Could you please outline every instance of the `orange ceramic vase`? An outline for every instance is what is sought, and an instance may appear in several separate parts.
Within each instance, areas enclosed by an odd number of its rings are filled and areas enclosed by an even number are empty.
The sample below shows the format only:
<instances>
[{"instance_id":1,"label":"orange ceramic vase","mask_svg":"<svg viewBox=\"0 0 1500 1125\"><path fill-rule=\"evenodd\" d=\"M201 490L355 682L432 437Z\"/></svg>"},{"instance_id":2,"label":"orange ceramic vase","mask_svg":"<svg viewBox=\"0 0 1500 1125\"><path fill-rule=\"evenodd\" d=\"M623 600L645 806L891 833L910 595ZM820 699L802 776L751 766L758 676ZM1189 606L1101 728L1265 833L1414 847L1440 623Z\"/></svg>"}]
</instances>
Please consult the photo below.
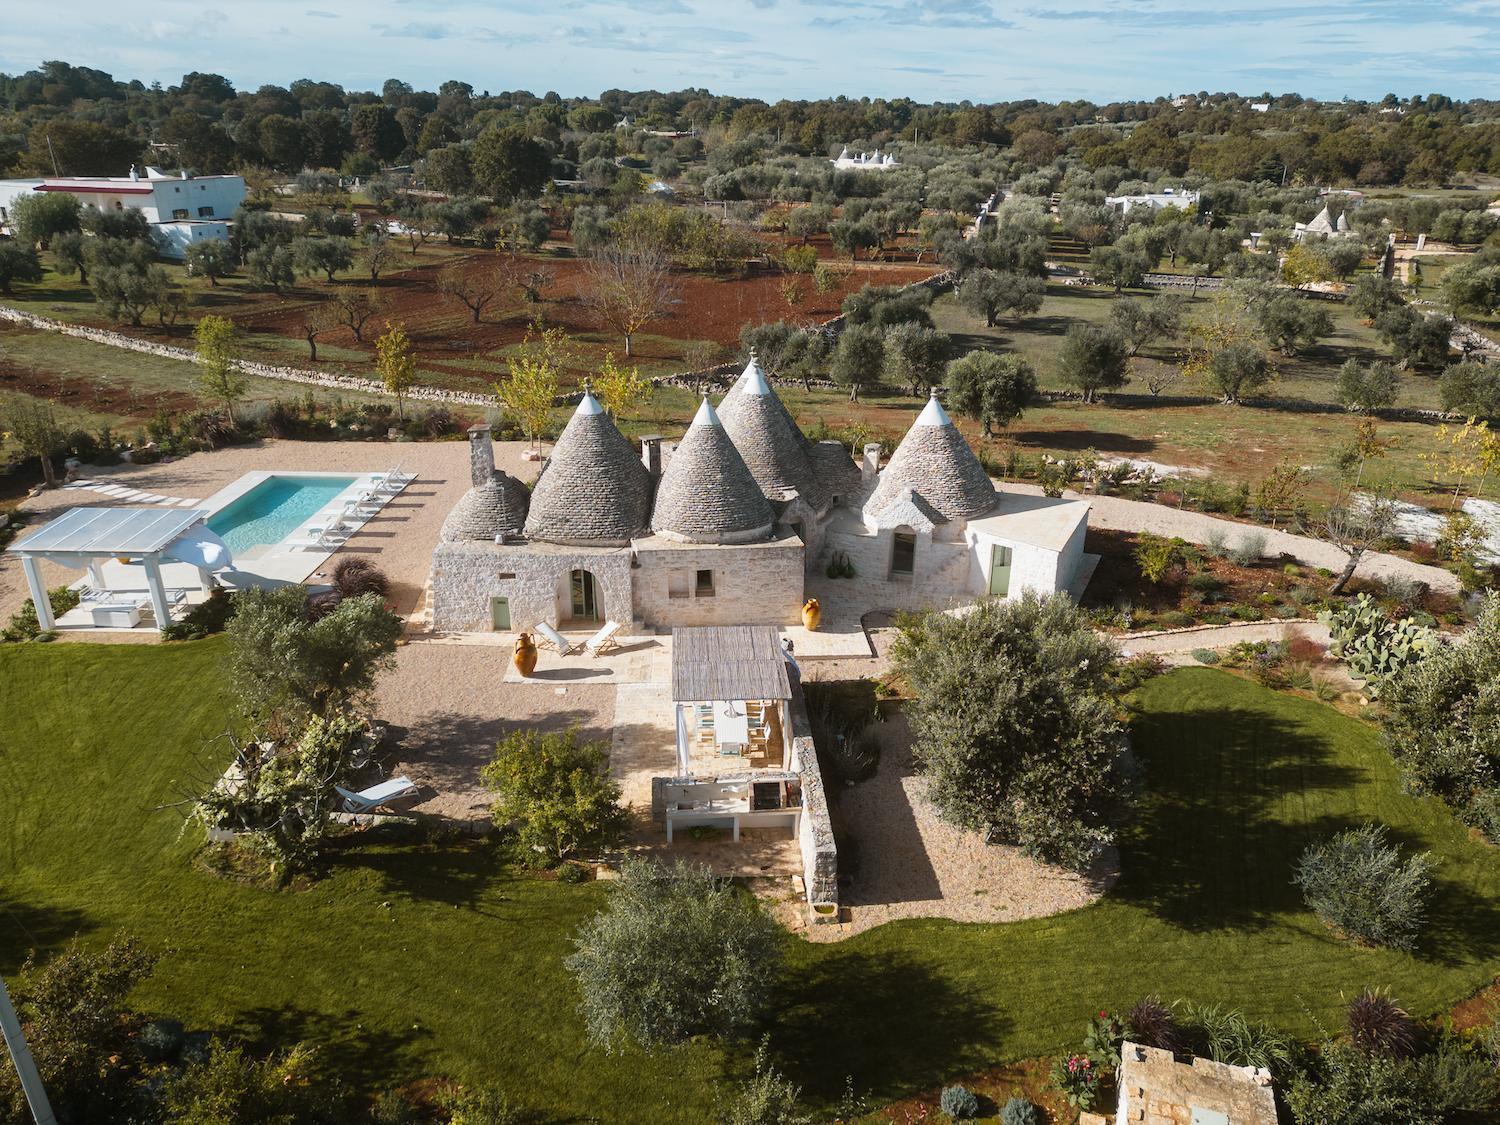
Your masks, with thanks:
<instances>
[{"instance_id":1,"label":"orange ceramic vase","mask_svg":"<svg viewBox=\"0 0 1500 1125\"><path fill-rule=\"evenodd\" d=\"M801 613L804 626L811 631L817 630L821 621L821 609L819 601L815 598L809 598L803 605Z\"/></svg>"},{"instance_id":2,"label":"orange ceramic vase","mask_svg":"<svg viewBox=\"0 0 1500 1125\"><path fill-rule=\"evenodd\" d=\"M530 634L526 632L521 632L514 643L513 660L514 665L522 677L530 677L536 666L538 655L538 650Z\"/></svg>"}]
</instances>

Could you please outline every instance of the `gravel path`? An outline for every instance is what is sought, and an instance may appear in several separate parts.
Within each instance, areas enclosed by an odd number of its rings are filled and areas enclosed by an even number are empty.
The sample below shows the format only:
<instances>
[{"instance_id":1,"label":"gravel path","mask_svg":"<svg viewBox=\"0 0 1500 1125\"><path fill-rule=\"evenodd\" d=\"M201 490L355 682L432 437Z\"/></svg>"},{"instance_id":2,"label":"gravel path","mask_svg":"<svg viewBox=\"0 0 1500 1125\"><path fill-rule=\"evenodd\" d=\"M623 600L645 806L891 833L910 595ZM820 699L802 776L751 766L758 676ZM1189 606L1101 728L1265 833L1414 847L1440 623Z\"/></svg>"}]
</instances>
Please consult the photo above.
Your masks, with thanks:
<instances>
[{"instance_id":1,"label":"gravel path","mask_svg":"<svg viewBox=\"0 0 1500 1125\"><path fill-rule=\"evenodd\" d=\"M1341 551L1320 540L1148 502L1068 491L1065 496L1087 500L1091 506L1089 525L1093 528L1134 532L1144 531L1201 544L1216 534L1232 545L1250 534L1264 534L1267 555L1274 557L1285 554L1308 566L1340 571L1348 559ZM1387 554L1371 552L1362 560L1357 574L1382 578L1394 575L1424 582L1434 591L1457 593L1460 588L1456 576L1445 570ZM1008 490L1038 495L1042 494L1038 486L1008 482L1003 486Z\"/></svg>"},{"instance_id":2,"label":"gravel path","mask_svg":"<svg viewBox=\"0 0 1500 1125\"><path fill-rule=\"evenodd\" d=\"M1194 649L1222 649L1242 642L1283 641L1299 635L1326 647L1331 639L1327 627L1315 621L1307 622L1252 622L1187 630L1164 634L1115 636L1125 656L1153 653L1169 658L1169 662L1191 663L1190 654ZM1189 657L1185 660L1173 661L1171 657Z\"/></svg>"},{"instance_id":3,"label":"gravel path","mask_svg":"<svg viewBox=\"0 0 1500 1125\"><path fill-rule=\"evenodd\" d=\"M609 741L614 723L616 688L613 684L501 684L511 653L501 646L464 646L415 642L397 649L395 665L378 683L375 713L391 725L391 738L398 743L392 772L409 776L421 786L423 798L416 811L465 820L487 818L491 801L479 781L479 770L491 760L496 743L514 729L527 728L560 732L575 724L584 739Z\"/></svg>"},{"instance_id":4,"label":"gravel path","mask_svg":"<svg viewBox=\"0 0 1500 1125\"><path fill-rule=\"evenodd\" d=\"M840 848L851 850L855 873L851 886L840 895L850 920L839 925L809 926L802 932L810 941L837 941L890 921L905 918L944 918L965 922L1003 922L1051 915L1088 905L1105 893L1118 877L1118 857L1112 851L1085 877L1026 858L1014 847L986 845L977 833L962 831L942 822L923 796L925 783L914 775L911 759L911 732L905 717L897 714L878 727L882 751L876 776L844 791L837 797L835 818L842 826Z\"/></svg>"}]
</instances>

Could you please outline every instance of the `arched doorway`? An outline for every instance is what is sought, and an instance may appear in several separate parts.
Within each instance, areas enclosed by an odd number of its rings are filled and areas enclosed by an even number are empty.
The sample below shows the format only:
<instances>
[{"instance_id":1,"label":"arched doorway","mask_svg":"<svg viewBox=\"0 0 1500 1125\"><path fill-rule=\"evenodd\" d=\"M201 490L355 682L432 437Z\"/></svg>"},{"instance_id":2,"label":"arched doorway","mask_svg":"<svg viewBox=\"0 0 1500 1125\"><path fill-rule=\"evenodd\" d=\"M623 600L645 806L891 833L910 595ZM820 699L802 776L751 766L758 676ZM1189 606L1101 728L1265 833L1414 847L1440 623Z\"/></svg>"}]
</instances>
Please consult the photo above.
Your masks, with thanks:
<instances>
[{"instance_id":1,"label":"arched doorway","mask_svg":"<svg viewBox=\"0 0 1500 1125\"><path fill-rule=\"evenodd\" d=\"M595 577L591 572L584 569L573 569L570 574L569 588L570 592L570 619L578 621L599 621L597 585Z\"/></svg>"}]
</instances>

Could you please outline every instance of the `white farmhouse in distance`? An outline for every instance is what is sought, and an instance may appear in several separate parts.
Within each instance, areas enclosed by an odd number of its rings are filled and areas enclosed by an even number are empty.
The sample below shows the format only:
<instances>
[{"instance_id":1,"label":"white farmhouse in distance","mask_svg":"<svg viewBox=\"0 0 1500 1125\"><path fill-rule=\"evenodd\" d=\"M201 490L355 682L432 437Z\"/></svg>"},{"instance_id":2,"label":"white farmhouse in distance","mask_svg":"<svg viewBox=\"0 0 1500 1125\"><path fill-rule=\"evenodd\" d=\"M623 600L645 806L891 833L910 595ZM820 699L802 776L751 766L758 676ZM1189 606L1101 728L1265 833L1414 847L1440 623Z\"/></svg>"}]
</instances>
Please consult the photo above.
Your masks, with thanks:
<instances>
[{"instance_id":1,"label":"white farmhouse in distance","mask_svg":"<svg viewBox=\"0 0 1500 1125\"><path fill-rule=\"evenodd\" d=\"M871 153L862 152L853 156L845 145L838 157L831 160L837 170L864 170L883 171L893 169L901 166L892 153L882 154L878 149Z\"/></svg>"},{"instance_id":2,"label":"white farmhouse in distance","mask_svg":"<svg viewBox=\"0 0 1500 1125\"><path fill-rule=\"evenodd\" d=\"M245 181L241 176L223 175L208 176L170 175L154 167L145 168L144 175L133 166L126 177L58 177L0 180L0 228L9 228L15 201L34 192L64 192L75 196L82 206L105 210L141 210L155 235L161 256L180 261L192 243L211 239L228 240L231 219L246 197Z\"/></svg>"},{"instance_id":3,"label":"white farmhouse in distance","mask_svg":"<svg viewBox=\"0 0 1500 1125\"><path fill-rule=\"evenodd\" d=\"M1195 191L1177 191L1171 188L1167 188L1160 192L1136 195L1107 196L1104 204L1122 215L1129 214L1133 208L1146 207L1153 211L1157 211L1167 208L1187 208L1197 204L1199 200L1199 193Z\"/></svg>"}]
</instances>

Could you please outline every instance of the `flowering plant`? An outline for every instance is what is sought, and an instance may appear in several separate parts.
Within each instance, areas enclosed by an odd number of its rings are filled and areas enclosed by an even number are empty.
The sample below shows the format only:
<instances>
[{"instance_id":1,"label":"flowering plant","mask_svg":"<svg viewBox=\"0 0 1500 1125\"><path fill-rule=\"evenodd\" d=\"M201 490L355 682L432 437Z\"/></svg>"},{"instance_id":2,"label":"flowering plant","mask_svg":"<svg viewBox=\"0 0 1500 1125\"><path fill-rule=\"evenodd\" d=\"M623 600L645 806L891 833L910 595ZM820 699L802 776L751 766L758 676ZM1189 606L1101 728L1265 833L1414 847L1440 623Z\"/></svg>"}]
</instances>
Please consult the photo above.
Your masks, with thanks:
<instances>
[{"instance_id":1,"label":"flowering plant","mask_svg":"<svg viewBox=\"0 0 1500 1125\"><path fill-rule=\"evenodd\" d=\"M1101 1010L1090 1019L1083 1040L1083 1052L1099 1069L1114 1070L1120 1065L1120 1050L1126 1031L1123 1020L1117 1015L1106 1010Z\"/></svg>"},{"instance_id":2,"label":"flowering plant","mask_svg":"<svg viewBox=\"0 0 1500 1125\"><path fill-rule=\"evenodd\" d=\"M1092 1108L1098 1096L1100 1080L1099 1069L1087 1055L1073 1054L1056 1060L1052 1068L1051 1079L1071 1104L1081 1110L1088 1110Z\"/></svg>"}]
</instances>

